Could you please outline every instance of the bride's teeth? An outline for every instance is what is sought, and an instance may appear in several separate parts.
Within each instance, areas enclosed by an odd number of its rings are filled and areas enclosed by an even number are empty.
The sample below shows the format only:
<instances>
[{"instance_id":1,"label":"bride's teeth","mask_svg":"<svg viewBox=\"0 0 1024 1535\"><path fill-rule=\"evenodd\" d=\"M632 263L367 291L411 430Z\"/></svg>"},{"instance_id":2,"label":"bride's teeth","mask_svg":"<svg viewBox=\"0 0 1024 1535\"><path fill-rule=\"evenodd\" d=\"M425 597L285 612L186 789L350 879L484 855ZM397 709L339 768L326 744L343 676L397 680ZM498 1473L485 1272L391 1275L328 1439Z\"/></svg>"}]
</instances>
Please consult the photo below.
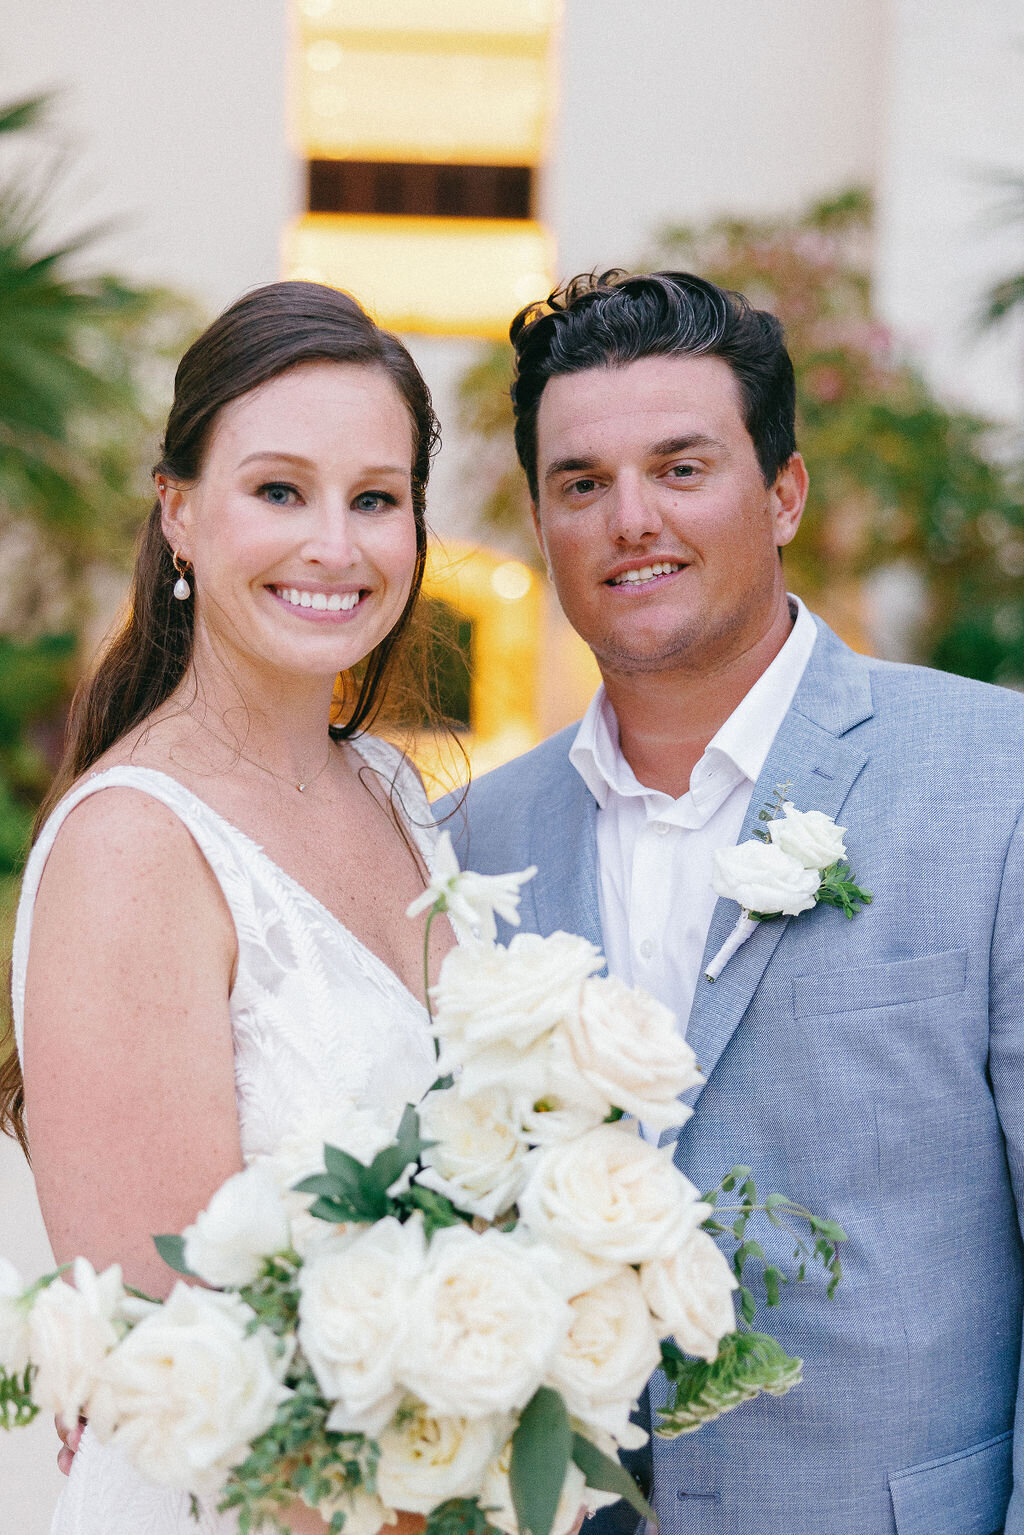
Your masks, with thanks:
<instances>
[{"instance_id":1,"label":"bride's teeth","mask_svg":"<svg viewBox=\"0 0 1024 1535\"><path fill-rule=\"evenodd\" d=\"M356 606L360 599L360 594L357 592L347 594L340 599L340 605L343 610L350 610Z\"/></svg>"},{"instance_id":2,"label":"bride's teeth","mask_svg":"<svg viewBox=\"0 0 1024 1535\"><path fill-rule=\"evenodd\" d=\"M332 611L341 611L343 600L339 594L335 593L329 596L326 603L327 610Z\"/></svg>"},{"instance_id":3,"label":"bride's teeth","mask_svg":"<svg viewBox=\"0 0 1024 1535\"><path fill-rule=\"evenodd\" d=\"M312 594L311 606L315 609L320 610L326 610L328 605L328 600L326 594L320 592Z\"/></svg>"},{"instance_id":4,"label":"bride's teeth","mask_svg":"<svg viewBox=\"0 0 1024 1535\"><path fill-rule=\"evenodd\" d=\"M312 594L307 591L302 591L300 594L300 606L305 607L312 607Z\"/></svg>"}]
</instances>

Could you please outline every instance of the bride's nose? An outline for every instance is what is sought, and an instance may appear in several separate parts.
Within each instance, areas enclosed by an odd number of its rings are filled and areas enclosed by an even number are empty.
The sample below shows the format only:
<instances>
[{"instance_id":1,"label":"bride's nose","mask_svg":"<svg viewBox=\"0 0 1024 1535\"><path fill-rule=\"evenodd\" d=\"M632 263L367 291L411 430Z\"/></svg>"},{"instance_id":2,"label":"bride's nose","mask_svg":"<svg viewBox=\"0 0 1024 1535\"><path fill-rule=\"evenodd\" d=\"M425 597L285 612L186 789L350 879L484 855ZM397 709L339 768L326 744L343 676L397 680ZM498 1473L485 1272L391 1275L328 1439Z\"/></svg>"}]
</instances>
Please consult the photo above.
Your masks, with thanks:
<instances>
[{"instance_id":1,"label":"bride's nose","mask_svg":"<svg viewBox=\"0 0 1024 1535\"><path fill-rule=\"evenodd\" d=\"M356 564L361 557L356 534L355 520L347 505L323 505L313 510L308 532L301 552L305 559L335 572L342 571Z\"/></svg>"}]
</instances>

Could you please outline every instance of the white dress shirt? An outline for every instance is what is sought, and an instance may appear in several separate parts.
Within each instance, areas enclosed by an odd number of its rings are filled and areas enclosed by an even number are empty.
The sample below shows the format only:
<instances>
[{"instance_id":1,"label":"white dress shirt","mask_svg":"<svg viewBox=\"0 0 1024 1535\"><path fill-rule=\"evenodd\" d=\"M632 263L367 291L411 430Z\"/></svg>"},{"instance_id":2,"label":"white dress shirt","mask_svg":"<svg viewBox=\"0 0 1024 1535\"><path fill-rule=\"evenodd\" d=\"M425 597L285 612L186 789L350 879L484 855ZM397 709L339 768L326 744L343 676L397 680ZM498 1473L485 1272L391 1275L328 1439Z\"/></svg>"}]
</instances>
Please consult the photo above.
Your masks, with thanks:
<instances>
[{"instance_id":1,"label":"white dress shirt","mask_svg":"<svg viewBox=\"0 0 1024 1535\"><path fill-rule=\"evenodd\" d=\"M600 912L605 952L610 972L648 991L674 1011L684 1032L691 1007L716 898L711 884L713 853L737 842L754 787L803 674L817 636L814 620L798 598L789 598L796 622L781 650L712 739L692 772L688 791L677 799L639 783L621 751L617 721L603 686L598 689L580 725L568 758L598 802L597 835Z\"/></svg>"}]
</instances>

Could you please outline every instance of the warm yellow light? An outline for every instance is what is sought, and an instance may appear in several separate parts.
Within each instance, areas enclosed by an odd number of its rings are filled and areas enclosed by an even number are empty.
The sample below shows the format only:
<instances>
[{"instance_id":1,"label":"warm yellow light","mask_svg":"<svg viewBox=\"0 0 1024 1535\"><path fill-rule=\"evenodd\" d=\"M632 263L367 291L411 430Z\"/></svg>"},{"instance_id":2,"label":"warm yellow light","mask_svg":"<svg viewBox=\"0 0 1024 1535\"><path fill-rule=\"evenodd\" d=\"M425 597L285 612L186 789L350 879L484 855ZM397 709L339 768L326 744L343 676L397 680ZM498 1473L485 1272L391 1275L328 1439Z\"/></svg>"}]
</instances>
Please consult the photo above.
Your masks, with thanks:
<instances>
[{"instance_id":1,"label":"warm yellow light","mask_svg":"<svg viewBox=\"0 0 1024 1535\"><path fill-rule=\"evenodd\" d=\"M303 17L339 28L383 32L475 33L522 36L545 32L551 27L559 12L559 0L385 0L300 0L299 11Z\"/></svg>"},{"instance_id":2,"label":"warm yellow light","mask_svg":"<svg viewBox=\"0 0 1024 1535\"><path fill-rule=\"evenodd\" d=\"M524 564L515 560L507 560L498 565L491 574L491 586L498 596L508 601L516 601L526 596L532 587L533 579L531 572Z\"/></svg>"},{"instance_id":3,"label":"warm yellow light","mask_svg":"<svg viewBox=\"0 0 1024 1535\"><path fill-rule=\"evenodd\" d=\"M384 324L399 331L504 338L512 315L529 299L542 297L551 287L552 252L546 230L530 221L384 217L380 216L306 215L294 223L285 238L285 276L326 283L353 293Z\"/></svg>"},{"instance_id":4,"label":"warm yellow light","mask_svg":"<svg viewBox=\"0 0 1024 1535\"><path fill-rule=\"evenodd\" d=\"M406 35L392 40L387 33L328 33L310 26L301 56L297 86L297 125L301 151L307 158L343 158L385 161L502 164L537 164L544 153L549 97L549 67L545 47L523 39Z\"/></svg>"}]
</instances>

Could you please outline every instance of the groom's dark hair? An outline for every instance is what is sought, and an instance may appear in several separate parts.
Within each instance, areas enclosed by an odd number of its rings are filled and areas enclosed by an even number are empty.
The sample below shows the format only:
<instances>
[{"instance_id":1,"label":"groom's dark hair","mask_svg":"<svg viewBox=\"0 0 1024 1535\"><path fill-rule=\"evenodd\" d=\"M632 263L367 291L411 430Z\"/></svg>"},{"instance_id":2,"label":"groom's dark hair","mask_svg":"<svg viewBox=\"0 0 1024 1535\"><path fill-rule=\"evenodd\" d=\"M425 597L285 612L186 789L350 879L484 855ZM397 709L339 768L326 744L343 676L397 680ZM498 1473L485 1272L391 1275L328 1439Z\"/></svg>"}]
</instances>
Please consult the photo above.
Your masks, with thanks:
<instances>
[{"instance_id":1,"label":"groom's dark hair","mask_svg":"<svg viewBox=\"0 0 1024 1535\"><path fill-rule=\"evenodd\" d=\"M688 273L666 271L636 276L616 269L577 276L542 301L525 306L509 327L516 358L511 394L515 419L515 446L535 503L538 494L537 415L543 390L551 377L604 367L623 366L646 357L680 355L720 357L731 369L739 387L744 419L766 483L770 486L795 451L795 381L781 323L773 314L754 308L744 296Z\"/></svg>"}]
</instances>

